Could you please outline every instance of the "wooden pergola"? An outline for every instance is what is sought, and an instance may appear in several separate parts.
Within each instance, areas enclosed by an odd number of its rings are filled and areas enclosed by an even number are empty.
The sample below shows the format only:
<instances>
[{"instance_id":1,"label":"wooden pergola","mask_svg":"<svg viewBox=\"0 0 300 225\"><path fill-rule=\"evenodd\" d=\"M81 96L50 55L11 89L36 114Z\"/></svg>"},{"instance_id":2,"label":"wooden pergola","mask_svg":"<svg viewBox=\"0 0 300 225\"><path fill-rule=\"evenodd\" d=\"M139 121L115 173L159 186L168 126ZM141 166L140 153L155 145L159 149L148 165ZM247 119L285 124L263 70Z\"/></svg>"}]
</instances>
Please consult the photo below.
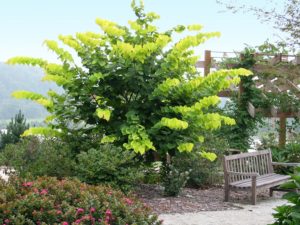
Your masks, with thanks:
<instances>
[{"instance_id":1,"label":"wooden pergola","mask_svg":"<svg viewBox=\"0 0 300 225\"><path fill-rule=\"evenodd\" d=\"M251 69L254 73L253 79L255 82L255 86L262 91L262 98L266 98L267 93L279 94L287 93L291 95L296 99L300 101L300 56L280 54L276 55L256 53L253 55L256 62ZM260 108L255 108L250 100L248 103L248 112L253 118L257 113L261 113L264 117L273 118L279 118L280 129L279 130L279 146L285 146L286 140L287 122L287 118L291 118L300 117L300 109L291 107L282 110L276 106L272 106L268 109ZM195 67L204 69L204 75L209 74L212 69L218 69L223 59L240 57L241 61L243 58L243 54L236 52L228 52L212 51L206 50L204 61L198 61ZM237 90L228 90L219 94L220 97L230 97L233 91L238 91L240 95L244 92L244 90L242 82ZM232 68L237 66L236 64L232 64L227 67ZM269 74L266 76L260 76L260 74Z\"/></svg>"}]
</instances>

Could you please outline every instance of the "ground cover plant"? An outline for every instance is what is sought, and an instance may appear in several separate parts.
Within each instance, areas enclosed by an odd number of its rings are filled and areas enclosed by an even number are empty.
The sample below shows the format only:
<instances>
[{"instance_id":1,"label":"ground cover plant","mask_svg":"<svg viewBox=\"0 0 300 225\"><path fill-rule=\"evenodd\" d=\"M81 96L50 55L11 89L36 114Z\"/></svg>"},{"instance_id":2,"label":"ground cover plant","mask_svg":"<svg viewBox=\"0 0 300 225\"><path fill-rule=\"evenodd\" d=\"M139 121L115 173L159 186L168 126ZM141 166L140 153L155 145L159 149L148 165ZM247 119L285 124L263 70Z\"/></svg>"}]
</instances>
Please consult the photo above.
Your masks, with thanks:
<instances>
[{"instance_id":1,"label":"ground cover plant","mask_svg":"<svg viewBox=\"0 0 300 225\"><path fill-rule=\"evenodd\" d=\"M292 180L280 186L283 188L287 189L294 190L293 192L289 192L284 195L283 198L287 200L289 204L282 205L275 208L276 213L273 214L275 221L272 225L295 225L300 224L300 215L299 211L300 207L300 200L299 202L300 196L299 190L300 186L300 167L299 167L295 169L295 174L291 175Z\"/></svg>"},{"instance_id":2,"label":"ground cover plant","mask_svg":"<svg viewBox=\"0 0 300 225\"><path fill-rule=\"evenodd\" d=\"M0 222L5 225L16 224L47 224L51 225L58 224L64 225L79 224L88 224L117 225L134 224L157 225L162 223L158 221L156 216L151 215L150 211L147 207L132 196L126 196L121 192L115 191L109 187L101 186L92 186L81 183L77 180L68 180L70 179L58 180L55 178L41 177L35 180L11 179L8 183L0 182L1 189L0 202Z\"/></svg>"}]
</instances>

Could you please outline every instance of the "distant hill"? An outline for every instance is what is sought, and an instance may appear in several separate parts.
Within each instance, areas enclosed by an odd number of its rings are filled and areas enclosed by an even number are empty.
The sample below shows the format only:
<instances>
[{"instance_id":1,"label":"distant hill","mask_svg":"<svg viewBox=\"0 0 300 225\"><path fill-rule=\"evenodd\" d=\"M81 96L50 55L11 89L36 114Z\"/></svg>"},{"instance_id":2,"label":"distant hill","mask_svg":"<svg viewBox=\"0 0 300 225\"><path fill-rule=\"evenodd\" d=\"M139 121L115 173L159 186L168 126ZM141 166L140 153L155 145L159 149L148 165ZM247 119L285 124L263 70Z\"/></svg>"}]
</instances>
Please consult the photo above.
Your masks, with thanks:
<instances>
[{"instance_id":1,"label":"distant hill","mask_svg":"<svg viewBox=\"0 0 300 225\"><path fill-rule=\"evenodd\" d=\"M41 79L43 75L43 71L37 67L21 66L13 66L0 63L0 120L6 120L11 118L21 109L27 119L34 120L39 120L44 119L48 112L41 106L33 102L26 100L21 100L15 99L11 97L11 93L16 90L24 90L33 91L42 94L44 94L50 89L58 91L59 89L55 84L48 82L42 82Z\"/></svg>"}]
</instances>

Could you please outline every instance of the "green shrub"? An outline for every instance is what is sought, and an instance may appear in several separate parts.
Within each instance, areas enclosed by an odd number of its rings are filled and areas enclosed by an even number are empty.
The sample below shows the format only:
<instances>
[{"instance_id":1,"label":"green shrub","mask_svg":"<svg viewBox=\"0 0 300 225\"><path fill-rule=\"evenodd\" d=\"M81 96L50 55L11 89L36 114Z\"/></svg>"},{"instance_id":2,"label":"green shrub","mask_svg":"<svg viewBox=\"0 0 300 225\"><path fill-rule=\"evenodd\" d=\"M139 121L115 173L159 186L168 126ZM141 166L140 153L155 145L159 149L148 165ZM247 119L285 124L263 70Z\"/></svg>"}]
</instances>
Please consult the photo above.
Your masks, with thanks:
<instances>
[{"instance_id":1,"label":"green shrub","mask_svg":"<svg viewBox=\"0 0 300 225\"><path fill-rule=\"evenodd\" d=\"M48 139L40 140L37 138L32 137L28 138L22 139L19 143L7 145L3 151L0 155L0 165L14 168L19 176L23 177L34 176L32 177L43 176L55 176L60 178L73 175L74 171L74 162L72 159L71 151L66 144L58 140L52 139Z\"/></svg>"},{"instance_id":2,"label":"green shrub","mask_svg":"<svg viewBox=\"0 0 300 225\"><path fill-rule=\"evenodd\" d=\"M152 163L148 166L145 166L144 176L143 181L143 183L150 184L159 184L161 181L161 171L160 173L163 164L162 163L161 161L157 161Z\"/></svg>"},{"instance_id":3,"label":"green shrub","mask_svg":"<svg viewBox=\"0 0 300 225\"><path fill-rule=\"evenodd\" d=\"M219 182L220 182L220 177L218 174L220 168L220 164L219 161L216 161L212 162L208 160L201 157L197 152L192 152L194 153L184 154L180 154L174 157L173 158L173 164L176 169L182 172L190 170L189 178L187 181L187 185L188 187L197 188L201 188L205 187L210 186Z\"/></svg>"},{"instance_id":4,"label":"green shrub","mask_svg":"<svg viewBox=\"0 0 300 225\"><path fill-rule=\"evenodd\" d=\"M275 207L276 213L274 214L273 215L276 221L272 224L275 225L296 225L300 224L300 203L299 198L300 200L300 195L299 191L294 191L296 192L289 192L284 195L283 198L287 200L288 204L283 205L276 208ZM298 190L300 186L300 167L299 167L295 169L295 173L292 177L292 181L286 183L280 186L283 188Z\"/></svg>"},{"instance_id":5,"label":"green shrub","mask_svg":"<svg viewBox=\"0 0 300 225\"><path fill-rule=\"evenodd\" d=\"M41 177L33 181L18 179L12 180L8 183L0 183L1 190L0 201L0 223L8 225L13 224L25 224L32 225L36 224L53 225L57 224L68 225L74 224L117 225L134 224L157 225L162 223L154 216L150 215L151 211L147 207L132 196L127 197L121 192L113 190L109 187L99 186L92 186L81 183L77 180L62 180L60 181L55 178Z\"/></svg>"},{"instance_id":6,"label":"green shrub","mask_svg":"<svg viewBox=\"0 0 300 225\"><path fill-rule=\"evenodd\" d=\"M274 133L268 133L262 140L262 144L260 148L260 149L264 150L267 149L271 149L272 153L272 160L275 162L283 162L300 163L300 143L299 138L294 139L289 141L284 147L279 147L277 144L276 137ZM293 172L293 168L289 167L277 166L276 165L275 170L277 173L288 174Z\"/></svg>"},{"instance_id":7,"label":"green shrub","mask_svg":"<svg viewBox=\"0 0 300 225\"><path fill-rule=\"evenodd\" d=\"M217 136L214 134L206 134L206 142L201 144L201 146L197 146L197 149L196 149L190 153L182 152L184 153L177 153L175 157L172 158L172 162L176 169L178 169L181 173L186 171L191 170L187 184L188 187L197 188L202 188L216 184L221 182L222 177L220 177L219 172L221 169L221 162L222 156L229 147L227 141L222 138ZM218 157L217 159L212 161L201 157L201 150L215 153Z\"/></svg>"},{"instance_id":8,"label":"green shrub","mask_svg":"<svg viewBox=\"0 0 300 225\"><path fill-rule=\"evenodd\" d=\"M292 140L289 140L284 147L279 147L276 140L277 139L274 133L268 133L262 140L262 146L260 147L262 150L267 149L272 149L273 161L284 162L300 162L300 142L299 138L296 138Z\"/></svg>"},{"instance_id":9,"label":"green shrub","mask_svg":"<svg viewBox=\"0 0 300 225\"><path fill-rule=\"evenodd\" d=\"M163 182L162 182L164 189L164 194L167 196L178 196L182 190L186 183L189 178L190 169L189 171L179 172L172 164L168 164L164 166L162 172L162 178Z\"/></svg>"},{"instance_id":10,"label":"green shrub","mask_svg":"<svg viewBox=\"0 0 300 225\"><path fill-rule=\"evenodd\" d=\"M294 142L293 142L286 144L283 155L285 156L283 157L286 157L288 162L300 162L300 143L296 141Z\"/></svg>"},{"instance_id":11,"label":"green shrub","mask_svg":"<svg viewBox=\"0 0 300 225\"><path fill-rule=\"evenodd\" d=\"M299 162L300 164L300 143L294 142L290 143L287 143L285 147L282 148L278 147L273 147L271 148L273 161L276 162L288 162L295 163ZM288 167L278 166L275 168L276 172L284 174L288 174L293 172L293 168L292 167Z\"/></svg>"},{"instance_id":12,"label":"green shrub","mask_svg":"<svg viewBox=\"0 0 300 225\"><path fill-rule=\"evenodd\" d=\"M77 175L81 180L90 184L98 184L102 183L111 185L115 188L119 188L124 191L127 191L138 182L142 179L142 170L139 166L139 164L135 153L110 144L102 145L96 149L90 149L89 151L80 153L77 157L78 161L78 164L76 168L77 172Z\"/></svg>"}]
</instances>

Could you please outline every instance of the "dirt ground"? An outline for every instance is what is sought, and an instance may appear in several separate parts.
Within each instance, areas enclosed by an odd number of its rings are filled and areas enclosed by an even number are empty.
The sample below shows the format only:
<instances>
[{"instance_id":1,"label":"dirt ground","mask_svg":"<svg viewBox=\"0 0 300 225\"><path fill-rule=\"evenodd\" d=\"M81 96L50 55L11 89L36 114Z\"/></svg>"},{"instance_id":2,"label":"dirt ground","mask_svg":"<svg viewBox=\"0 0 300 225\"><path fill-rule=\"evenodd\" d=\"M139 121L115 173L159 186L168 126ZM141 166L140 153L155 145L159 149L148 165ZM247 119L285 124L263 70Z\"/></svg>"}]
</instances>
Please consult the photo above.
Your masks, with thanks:
<instances>
[{"instance_id":1,"label":"dirt ground","mask_svg":"<svg viewBox=\"0 0 300 225\"><path fill-rule=\"evenodd\" d=\"M250 205L250 194L247 192L231 192L230 202L224 202L224 192L222 186L218 186L212 187L208 189L195 189L185 188L182 192L178 197L165 197L163 194L163 188L157 185L142 185L137 188L136 195L145 203L151 207L155 213L160 214L184 213L212 211L238 210L243 208L243 205ZM269 195L268 190L264 190L258 194L258 203L270 199ZM282 193L274 192L274 198L280 199Z\"/></svg>"}]
</instances>

